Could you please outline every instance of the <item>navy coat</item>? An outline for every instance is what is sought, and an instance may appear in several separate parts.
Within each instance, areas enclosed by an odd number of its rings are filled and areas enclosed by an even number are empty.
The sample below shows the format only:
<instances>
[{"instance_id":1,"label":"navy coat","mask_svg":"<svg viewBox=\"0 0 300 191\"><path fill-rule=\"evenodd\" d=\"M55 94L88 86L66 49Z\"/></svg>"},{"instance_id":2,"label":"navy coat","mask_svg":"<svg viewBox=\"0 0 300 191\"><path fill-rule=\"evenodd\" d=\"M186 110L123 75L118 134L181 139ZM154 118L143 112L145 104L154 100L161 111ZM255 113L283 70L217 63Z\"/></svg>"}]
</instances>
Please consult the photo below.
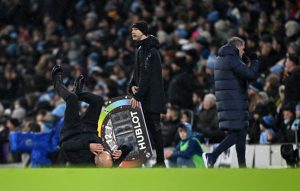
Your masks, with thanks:
<instances>
[{"instance_id":1,"label":"navy coat","mask_svg":"<svg viewBox=\"0 0 300 191\"><path fill-rule=\"evenodd\" d=\"M230 44L226 44L220 48L215 66L214 76L215 82L215 93L217 101L216 103L217 107L218 114L219 128L229 130L240 130L248 127L249 125L248 98L247 91L248 80L255 80L258 75L259 65L258 60L251 60L251 65L248 67L240 58L238 49Z\"/></svg>"}]
</instances>

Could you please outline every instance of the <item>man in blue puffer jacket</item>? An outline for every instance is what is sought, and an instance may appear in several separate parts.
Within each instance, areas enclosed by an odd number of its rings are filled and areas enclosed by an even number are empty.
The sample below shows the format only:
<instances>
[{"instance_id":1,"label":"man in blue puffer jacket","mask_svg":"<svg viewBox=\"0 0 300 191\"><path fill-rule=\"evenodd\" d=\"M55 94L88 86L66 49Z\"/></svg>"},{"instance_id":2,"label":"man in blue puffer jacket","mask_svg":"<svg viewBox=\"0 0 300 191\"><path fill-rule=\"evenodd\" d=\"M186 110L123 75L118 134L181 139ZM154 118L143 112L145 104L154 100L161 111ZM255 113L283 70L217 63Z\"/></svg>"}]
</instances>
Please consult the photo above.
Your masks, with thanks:
<instances>
[{"instance_id":1,"label":"man in blue puffer jacket","mask_svg":"<svg viewBox=\"0 0 300 191\"><path fill-rule=\"evenodd\" d=\"M215 91L217 102L219 128L228 131L228 135L212 153L203 153L202 156L206 167L212 167L221 153L235 144L239 166L244 167L246 166L245 157L246 130L249 125L248 98L247 92L248 80L255 80L258 76L259 64L256 54L251 54L248 59L250 63L249 67L242 59L244 53L245 43L241 38L234 37L229 40L230 41L219 49L217 61L215 65L214 77L215 81Z\"/></svg>"}]
</instances>

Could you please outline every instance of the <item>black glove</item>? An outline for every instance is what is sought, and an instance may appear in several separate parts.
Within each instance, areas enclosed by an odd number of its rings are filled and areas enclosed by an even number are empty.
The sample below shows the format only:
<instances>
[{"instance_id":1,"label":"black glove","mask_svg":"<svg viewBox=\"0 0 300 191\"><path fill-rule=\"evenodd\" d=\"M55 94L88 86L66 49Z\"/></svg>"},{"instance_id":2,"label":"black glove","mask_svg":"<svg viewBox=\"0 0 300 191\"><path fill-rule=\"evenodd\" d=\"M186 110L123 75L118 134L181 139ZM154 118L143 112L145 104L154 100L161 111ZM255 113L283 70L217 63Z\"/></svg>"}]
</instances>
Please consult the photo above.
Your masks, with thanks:
<instances>
[{"instance_id":1,"label":"black glove","mask_svg":"<svg viewBox=\"0 0 300 191\"><path fill-rule=\"evenodd\" d=\"M77 77L74 83L72 92L74 92L78 97L79 95L82 91L84 84L84 77L83 75L79 75L81 76Z\"/></svg>"},{"instance_id":2,"label":"black glove","mask_svg":"<svg viewBox=\"0 0 300 191\"><path fill-rule=\"evenodd\" d=\"M52 78L53 78L57 75L62 75L62 69L60 65L55 65L52 70Z\"/></svg>"},{"instance_id":3,"label":"black glove","mask_svg":"<svg viewBox=\"0 0 300 191\"><path fill-rule=\"evenodd\" d=\"M258 58L258 57L256 53L251 53L249 56L250 60L257 60Z\"/></svg>"},{"instance_id":4,"label":"black glove","mask_svg":"<svg viewBox=\"0 0 300 191\"><path fill-rule=\"evenodd\" d=\"M243 53L242 60L247 66L250 62L250 58L244 54Z\"/></svg>"}]
</instances>

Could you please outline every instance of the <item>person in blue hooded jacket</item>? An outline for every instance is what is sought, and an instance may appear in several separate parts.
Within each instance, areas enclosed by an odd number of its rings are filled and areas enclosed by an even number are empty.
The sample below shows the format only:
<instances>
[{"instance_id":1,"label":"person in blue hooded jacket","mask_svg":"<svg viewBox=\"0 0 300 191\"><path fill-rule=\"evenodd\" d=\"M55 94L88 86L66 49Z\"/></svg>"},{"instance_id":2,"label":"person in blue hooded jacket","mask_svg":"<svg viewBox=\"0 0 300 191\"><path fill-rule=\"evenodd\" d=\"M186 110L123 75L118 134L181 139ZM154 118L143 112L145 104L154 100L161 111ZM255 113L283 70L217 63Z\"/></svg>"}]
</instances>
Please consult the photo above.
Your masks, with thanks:
<instances>
[{"instance_id":1,"label":"person in blue hooded jacket","mask_svg":"<svg viewBox=\"0 0 300 191\"><path fill-rule=\"evenodd\" d=\"M179 126L178 130L181 141L178 144L173 152L169 151L166 151L165 156L170 162L170 166L183 167L194 167L199 168L204 167L203 161L201 156L203 152L200 143L199 139L192 133L191 125L188 123L183 123Z\"/></svg>"},{"instance_id":2,"label":"person in blue hooded jacket","mask_svg":"<svg viewBox=\"0 0 300 191\"><path fill-rule=\"evenodd\" d=\"M245 159L246 141L246 130L249 125L250 116L248 110L248 98L247 91L248 81L254 80L258 77L259 71L259 64L256 53L253 53L248 57L244 55L245 41L238 37L233 37L223 46L219 50L214 72L216 102L218 114L218 120L219 128L228 131L228 135L224 139L212 153L203 153L202 157L204 161L205 167L213 167L219 155L224 151L225 151L233 145L235 145L238 159L239 167L245 167L246 165Z\"/></svg>"}]
</instances>

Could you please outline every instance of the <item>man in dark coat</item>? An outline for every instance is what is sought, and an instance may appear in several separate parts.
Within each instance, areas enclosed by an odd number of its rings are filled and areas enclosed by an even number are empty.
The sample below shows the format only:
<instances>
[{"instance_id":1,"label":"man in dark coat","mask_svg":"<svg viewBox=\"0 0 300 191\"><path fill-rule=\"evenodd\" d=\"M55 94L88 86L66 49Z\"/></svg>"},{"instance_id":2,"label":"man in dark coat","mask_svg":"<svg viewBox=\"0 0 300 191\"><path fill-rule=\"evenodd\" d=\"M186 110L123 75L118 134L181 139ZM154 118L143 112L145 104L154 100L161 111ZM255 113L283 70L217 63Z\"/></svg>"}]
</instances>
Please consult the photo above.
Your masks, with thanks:
<instances>
[{"instance_id":1,"label":"man in dark coat","mask_svg":"<svg viewBox=\"0 0 300 191\"><path fill-rule=\"evenodd\" d=\"M249 67L241 60L244 53L245 43L241 38L234 37L229 40L228 44L220 47L214 73L215 85L215 92L217 101L217 105L219 128L228 131L228 135L212 153L203 153L203 159L206 167L212 167L221 153L235 144L237 153L238 161L240 167L245 167L245 154L246 130L249 125L248 98L247 93L247 81L256 79L259 73L259 65L256 54L250 55L251 63Z\"/></svg>"},{"instance_id":2,"label":"man in dark coat","mask_svg":"<svg viewBox=\"0 0 300 191\"><path fill-rule=\"evenodd\" d=\"M164 147L174 147L179 142L178 129L179 126L181 122L180 121L180 108L176 106L172 106L167 108L167 112L165 116L162 120L162 134L164 143Z\"/></svg>"},{"instance_id":3,"label":"man in dark coat","mask_svg":"<svg viewBox=\"0 0 300 191\"><path fill-rule=\"evenodd\" d=\"M169 84L168 91L168 102L169 102L173 105L178 105L180 108L185 109L192 109L192 97L194 86L194 78L192 74L188 69L185 55L176 55L172 64L173 73L173 77L170 82Z\"/></svg>"},{"instance_id":4,"label":"man in dark coat","mask_svg":"<svg viewBox=\"0 0 300 191\"><path fill-rule=\"evenodd\" d=\"M300 85L299 87L300 75L299 58L297 55L293 54L289 54L287 57L285 65L285 69L288 75L285 80L284 82L285 86L285 98L284 103L286 104L290 103L295 105L300 102Z\"/></svg>"},{"instance_id":5,"label":"man in dark coat","mask_svg":"<svg viewBox=\"0 0 300 191\"><path fill-rule=\"evenodd\" d=\"M214 94L206 94L203 101L202 106L200 113L197 113L195 117L196 117L197 124L195 130L195 131L200 133L201 137L200 141L204 142L215 143L219 143L224 137L224 132L220 129L218 127L218 122L216 104L216 98Z\"/></svg>"},{"instance_id":6,"label":"man in dark coat","mask_svg":"<svg viewBox=\"0 0 300 191\"><path fill-rule=\"evenodd\" d=\"M73 92L68 91L62 81L62 70L61 66L57 65L52 69L52 77L55 91L66 101L66 108L64 116L64 125L60 132L60 148L56 163L59 165L64 165L68 163L75 165L95 165L95 156L101 153L104 149L98 136L97 135L97 124L103 103L102 97L93 94L89 92L82 92L83 82L83 77L82 75L76 79ZM129 147L124 146L112 153L112 158L118 163L120 163L120 159L124 159L124 156L129 153ZM89 106L85 113L80 118L79 113L79 101L83 101L89 104Z\"/></svg>"},{"instance_id":7,"label":"man in dark coat","mask_svg":"<svg viewBox=\"0 0 300 191\"><path fill-rule=\"evenodd\" d=\"M165 99L162 76L161 60L159 50L159 44L158 39L151 35L148 36L148 28L147 23L143 21L140 21L133 24L131 32L133 40L136 41L137 51L136 50L134 71L131 79L129 83L128 91L133 97L131 100L131 104L133 108L138 107L138 102L141 102L148 130L153 141L154 141L157 157L157 166L165 166L164 162L163 143L161 131L160 120L160 113L165 113Z\"/></svg>"}]
</instances>

